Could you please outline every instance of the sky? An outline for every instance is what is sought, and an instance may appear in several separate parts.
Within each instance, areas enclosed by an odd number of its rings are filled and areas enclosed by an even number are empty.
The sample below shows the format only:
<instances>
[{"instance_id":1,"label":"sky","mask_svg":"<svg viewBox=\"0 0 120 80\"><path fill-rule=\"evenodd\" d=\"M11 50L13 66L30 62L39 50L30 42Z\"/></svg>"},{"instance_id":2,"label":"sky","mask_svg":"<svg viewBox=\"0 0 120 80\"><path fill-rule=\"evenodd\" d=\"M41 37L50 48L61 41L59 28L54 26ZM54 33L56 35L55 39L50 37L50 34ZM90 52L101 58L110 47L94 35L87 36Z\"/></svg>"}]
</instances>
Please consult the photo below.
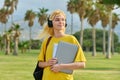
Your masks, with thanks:
<instances>
[{"instance_id":1,"label":"sky","mask_svg":"<svg viewBox=\"0 0 120 80\"><path fill-rule=\"evenodd\" d=\"M64 11L67 17L67 22L68 26L70 26L71 15L70 14L67 10L67 1L70 1L68 0L19 0L17 8L17 10L15 10L13 16L14 16L13 21L20 24L23 27L21 28L25 28L24 31L21 32L25 34L20 35L23 37L20 39L29 39L29 30L28 23L24 22L24 17L27 10L34 10L32 11L37 12L39 8L43 8L43 7L47 9L49 9L48 14L49 14L56 9L60 9ZM41 29L41 27L37 21L38 20L36 20L34 25L32 29L32 34L33 32L32 36L33 38L37 38L40 33ZM74 31L75 32L80 30L80 23L79 16L76 14L74 14L73 17L73 26L77 27L73 29ZM4 30L4 29L0 24L0 34L2 34ZM3 6L4 0L0 0L0 9ZM88 28L91 28L90 25L85 22L84 26ZM10 26L10 21L8 21L7 28L7 30ZM67 27L67 32L70 32L70 28L71 27ZM116 11L115 12L120 14L119 11L120 13L120 9L119 9ZM96 28L100 28L99 25L100 24L96 25ZM118 31L118 29L116 29L117 33L120 34ZM120 24L119 22L119 26L120 28Z\"/></svg>"},{"instance_id":2,"label":"sky","mask_svg":"<svg viewBox=\"0 0 120 80\"><path fill-rule=\"evenodd\" d=\"M14 14L15 18L16 16L20 17L17 19L23 19L24 16L26 11L32 9L34 11L38 11L38 8L43 8L43 7L50 10L47 12L49 13L56 9L60 9L66 12L67 8L66 10L66 4L68 3L65 3L69 0L19 0L19 2L17 8L17 9ZM3 5L4 0L0 0L0 9Z\"/></svg>"},{"instance_id":3,"label":"sky","mask_svg":"<svg viewBox=\"0 0 120 80\"><path fill-rule=\"evenodd\" d=\"M27 23L24 22L24 17L27 10L32 10L36 12L37 12L39 8L43 8L43 7L47 9L49 9L48 14L49 14L56 9L60 9L64 11L69 18L70 14L71 13L67 12L66 4L68 3L65 3L69 0L19 0L17 8L16 12L15 10L13 16L14 16L13 21L17 23L21 23L19 24L23 25L21 26L27 30L24 30L25 35L22 35L23 38L27 38L28 40L29 36L28 38L29 34L29 30L28 32L29 28L28 26ZM36 20L36 22L33 27L32 32L33 32L32 36L35 37L37 37L37 33L38 34L41 32L38 30L41 30L41 28L38 22ZM5 0L0 0L0 8L2 8L4 1ZM0 30L1 32L0 33L3 33L4 29L4 28L0 26ZM7 25L7 29L10 27L9 22ZM23 27L24 24L25 27Z\"/></svg>"}]
</instances>

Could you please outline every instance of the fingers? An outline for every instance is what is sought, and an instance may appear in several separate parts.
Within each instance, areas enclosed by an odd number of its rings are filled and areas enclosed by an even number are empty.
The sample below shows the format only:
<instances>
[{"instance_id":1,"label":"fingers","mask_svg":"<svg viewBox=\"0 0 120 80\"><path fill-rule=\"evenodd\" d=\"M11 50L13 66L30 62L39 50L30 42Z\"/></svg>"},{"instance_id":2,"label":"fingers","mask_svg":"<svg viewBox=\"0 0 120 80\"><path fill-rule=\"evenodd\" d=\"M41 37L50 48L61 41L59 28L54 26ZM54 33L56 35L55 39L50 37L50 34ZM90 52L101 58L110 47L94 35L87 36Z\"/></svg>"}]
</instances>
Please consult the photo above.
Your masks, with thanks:
<instances>
[{"instance_id":1,"label":"fingers","mask_svg":"<svg viewBox=\"0 0 120 80\"><path fill-rule=\"evenodd\" d=\"M48 60L48 65L51 66L57 63L57 59L55 58Z\"/></svg>"},{"instance_id":2,"label":"fingers","mask_svg":"<svg viewBox=\"0 0 120 80\"><path fill-rule=\"evenodd\" d=\"M51 71L55 72L59 72L60 71L60 67L59 64L54 64L56 65L51 66L50 70L51 68Z\"/></svg>"}]
</instances>

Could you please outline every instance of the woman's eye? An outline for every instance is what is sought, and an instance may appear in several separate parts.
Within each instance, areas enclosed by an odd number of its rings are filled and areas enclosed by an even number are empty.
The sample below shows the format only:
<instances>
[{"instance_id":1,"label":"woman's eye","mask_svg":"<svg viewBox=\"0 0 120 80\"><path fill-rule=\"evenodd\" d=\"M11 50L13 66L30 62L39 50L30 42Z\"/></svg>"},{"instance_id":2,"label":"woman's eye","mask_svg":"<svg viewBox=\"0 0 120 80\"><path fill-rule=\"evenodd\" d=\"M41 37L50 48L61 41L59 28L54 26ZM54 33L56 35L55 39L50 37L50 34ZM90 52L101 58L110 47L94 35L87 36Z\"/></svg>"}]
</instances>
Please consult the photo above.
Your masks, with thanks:
<instances>
[{"instance_id":1,"label":"woman's eye","mask_svg":"<svg viewBox=\"0 0 120 80\"><path fill-rule=\"evenodd\" d=\"M58 19L54 20L57 21L61 21Z\"/></svg>"},{"instance_id":2,"label":"woman's eye","mask_svg":"<svg viewBox=\"0 0 120 80\"><path fill-rule=\"evenodd\" d=\"M62 21L65 21L65 19L62 19Z\"/></svg>"},{"instance_id":3,"label":"woman's eye","mask_svg":"<svg viewBox=\"0 0 120 80\"><path fill-rule=\"evenodd\" d=\"M54 20L57 21L65 21L65 19L60 19L62 20L59 19Z\"/></svg>"}]
</instances>

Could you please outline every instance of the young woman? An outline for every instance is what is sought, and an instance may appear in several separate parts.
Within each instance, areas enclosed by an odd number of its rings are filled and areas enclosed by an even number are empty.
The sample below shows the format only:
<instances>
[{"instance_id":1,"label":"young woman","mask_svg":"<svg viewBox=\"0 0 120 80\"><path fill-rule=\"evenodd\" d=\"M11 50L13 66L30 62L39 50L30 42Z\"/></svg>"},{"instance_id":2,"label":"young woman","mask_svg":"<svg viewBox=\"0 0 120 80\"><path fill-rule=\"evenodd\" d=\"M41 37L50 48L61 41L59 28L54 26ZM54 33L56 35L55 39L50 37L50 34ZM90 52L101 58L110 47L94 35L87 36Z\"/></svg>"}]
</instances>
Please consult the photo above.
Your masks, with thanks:
<instances>
[{"instance_id":1,"label":"young woman","mask_svg":"<svg viewBox=\"0 0 120 80\"><path fill-rule=\"evenodd\" d=\"M65 34L65 30L67 25L66 24L66 16L63 11L59 10L55 10L50 16L48 20L48 25L47 23L44 29L42 34L41 32L41 37L45 37L45 39L43 40L39 56L38 55L39 67L43 67L44 69L42 80L74 80L73 78L73 74L69 74L62 72L59 71L62 70L66 69L70 70L73 70L83 68L85 67L85 63L86 59L84 55L83 51L79 43L75 37L71 35ZM53 52L54 44L59 43L57 42L62 41L71 43L79 46L77 54L75 59L73 63L63 64L57 64L57 60L56 58L52 58ZM52 37L47 48L46 50L46 45L48 38L48 36L51 36ZM44 58L44 53L45 55L45 61Z\"/></svg>"}]
</instances>

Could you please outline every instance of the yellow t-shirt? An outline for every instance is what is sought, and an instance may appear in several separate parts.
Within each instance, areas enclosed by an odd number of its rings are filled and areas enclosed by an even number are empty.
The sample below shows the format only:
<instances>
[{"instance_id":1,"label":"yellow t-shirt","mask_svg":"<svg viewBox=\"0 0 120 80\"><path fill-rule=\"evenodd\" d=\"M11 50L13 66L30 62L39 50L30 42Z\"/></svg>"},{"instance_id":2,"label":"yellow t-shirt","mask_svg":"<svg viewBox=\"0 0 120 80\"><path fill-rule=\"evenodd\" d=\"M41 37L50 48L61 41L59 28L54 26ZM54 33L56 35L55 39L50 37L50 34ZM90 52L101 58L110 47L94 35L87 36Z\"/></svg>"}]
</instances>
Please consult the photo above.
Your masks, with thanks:
<instances>
[{"instance_id":1,"label":"yellow t-shirt","mask_svg":"<svg viewBox=\"0 0 120 80\"><path fill-rule=\"evenodd\" d=\"M63 41L75 44L79 46L78 52L76 58L75 57L75 62L82 61L86 61L86 59L83 52L82 48L81 48L79 43L75 37L71 35L66 35L66 36L58 38L52 37L47 48L47 50L46 50L46 45L47 39L44 40L41 47L40 53L38 57L38 61L44 61L44 53L46 56L45 59L46 57L46 61L47 61L52 58L53 48L54 44L60 42L58 41ZM71 74L62 73L62 72L55 73L50 70L50 67L46 67L45 69L44 67L43 78L42 80L73 80L73 75ZM45 54L45 49L46 51L46 54Z\"/></svg>"}]
</instances>

